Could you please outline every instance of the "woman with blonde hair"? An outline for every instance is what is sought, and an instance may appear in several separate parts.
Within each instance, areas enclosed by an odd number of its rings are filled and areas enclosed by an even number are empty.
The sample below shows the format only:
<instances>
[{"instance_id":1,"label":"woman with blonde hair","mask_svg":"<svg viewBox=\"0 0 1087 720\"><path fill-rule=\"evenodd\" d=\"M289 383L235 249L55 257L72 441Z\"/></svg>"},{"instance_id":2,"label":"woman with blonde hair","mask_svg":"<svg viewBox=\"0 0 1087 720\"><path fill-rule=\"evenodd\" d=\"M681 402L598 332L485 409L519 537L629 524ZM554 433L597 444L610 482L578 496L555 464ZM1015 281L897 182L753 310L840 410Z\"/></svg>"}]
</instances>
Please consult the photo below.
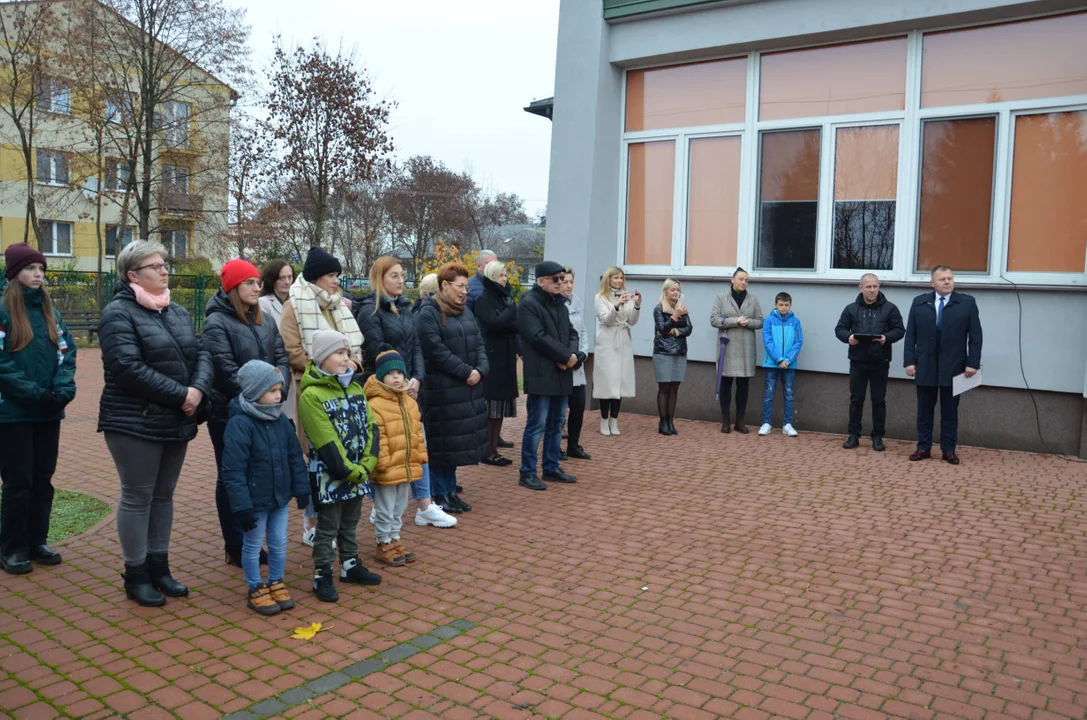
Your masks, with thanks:
<instances>
[{"instance_id":1,"label":"woman with blonde hair","mask_svg":"<svg viewBox=\"0 0 1087 720\"><path fill-rule=\"evenodd\" d=\"M670 278L664 281L660 301L654 308L654 350L653 359L655 378L658 385L657 403L659 418L658 432L663 435L678 435L674 425L674 415L678 397L679 386L685 378L687 358L687 339L693 328L683 299L681 283Z\"/></svg>"},{"instance_id":2,"label":"woman with blonde hair","mask_svg":"<svg viewBox=\"0 0 1087 720\"><path fill-rule=\"evenodd\" d=\"M12 575L32 572L32 562L51 566L61 562L61 556L46 545L54 493L51 481L56 468L64 408L75 396L76 345L43 286L47 261L43 253L24 243L15 243L5 250L5 276L9 283L0 302L0 432L5 447L0 453L0 567Z\"/></svg>"},{"instance_id":3,"label":"woman with blonde hair","mask_svg":"<svg viewBox=\"0 0 1087 720\"><path fill-rule=\"evenodd\" d=\"M519 394L517 372L517 357L519 349L518 309L513 297L505 263L494 259L484 267L482 278L483 291L475 300L474 311L479 325L491 371L483 380L484 393L487 401L487 411L489 452L481 461L485 464L503 467L513 462L499 453L499 440L504 419L516 417L517 398Z\"/></svg>"},{"instance_id":4,"label":"woman with blonde hair","mask_svg":"<svg viewBox=\"0 0 1087 720\"><path fill-rule=\"evenodd\" d=\"M625 275L621 268L613 266L607 269L602 277L599 291L595 298L595 309L598 323L594 355L593 376L593 397L601 401L601 435L619 435L618 417L622 397L634 397L636 390L631 328L639 319L642 296L638 289L628 293L625 283Z\"/></svg>"}]
</instances>

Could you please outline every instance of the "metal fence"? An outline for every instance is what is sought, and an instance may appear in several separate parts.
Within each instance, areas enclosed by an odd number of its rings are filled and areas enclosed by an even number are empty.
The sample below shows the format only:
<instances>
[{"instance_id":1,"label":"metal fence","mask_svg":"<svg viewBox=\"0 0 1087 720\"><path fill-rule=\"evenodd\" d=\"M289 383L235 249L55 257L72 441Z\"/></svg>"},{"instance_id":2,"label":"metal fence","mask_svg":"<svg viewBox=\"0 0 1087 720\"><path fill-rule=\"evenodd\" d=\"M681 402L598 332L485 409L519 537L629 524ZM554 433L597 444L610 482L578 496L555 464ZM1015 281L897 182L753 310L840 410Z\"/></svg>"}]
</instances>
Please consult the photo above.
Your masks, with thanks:
<instances>
[{"instance_id":1,"label":"metal fence","mask_svg":"<svg viewBox=\"0 0 1087 720\"><path fill-rule=\"evenodd\" d=\"M46 271L47 288L56 308L63 314L74 312L101 312L112 299L118 278L114 272ZM189 312L198 330L202 330L207 299L219 286L219 278L215 276L173 274L169 279L171 299Z\"/></svg>"}]
</instances>

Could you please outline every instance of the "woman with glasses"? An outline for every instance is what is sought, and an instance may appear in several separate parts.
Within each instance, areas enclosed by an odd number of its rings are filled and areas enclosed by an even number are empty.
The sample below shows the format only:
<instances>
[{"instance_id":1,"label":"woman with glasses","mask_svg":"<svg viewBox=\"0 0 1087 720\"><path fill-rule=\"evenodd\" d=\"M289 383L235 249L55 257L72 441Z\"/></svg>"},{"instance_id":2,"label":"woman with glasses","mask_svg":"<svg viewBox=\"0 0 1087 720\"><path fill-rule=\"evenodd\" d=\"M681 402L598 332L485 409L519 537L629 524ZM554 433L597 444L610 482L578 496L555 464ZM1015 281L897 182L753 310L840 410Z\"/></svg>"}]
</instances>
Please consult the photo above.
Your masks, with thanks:
<instances>
[{"instance_id":1,"label":"woman with glasses","mask_svg":"<svg viewBox=\"0 0 1087 720\"><path fill-rule=\"evenodd\" d=\"M173 519L173 493L185 459L187 444L197 435L197 412L212 386L213 369L210 354L205 350L186 309L170 300L167 250L157 243L138 241L125 246L116 259L117 284L113 299L101 315L98 328L105 379L100 405L98 429L103 434L120 476L121 494L116 523L125 566L124 585L127 596L145 607L165 604L165 597L187 596L189 589L172 578L167 560Z\"/></svg>"},{"instance_id":2,"label":"woman with glasses","mask_svg":"<svg viewBox=\"0 0 1087 720\"><path fill-rule=\"evenodd\" d=\"M275 322L263 314L260 302L262 283L259 270L247 261L237 259L226 262L221 271L222 287L208 300L203 331L204 348L211 353L214 370L214 379L210 395L210 414L208 420L208 431L212 441L217 466L216 505L225 549L225 562L240 567L243 532L229 505L228 495L221 474L225 429L230 416L231 401L242 392L237 375L240 368L251 360L261 360L278 368L283 382L282 392L285 397L290 386L290 369L283 343Z\"/></svg>"},{"instance_id":3,"label":"woman with glasses","mask_svg":"<svg viewBox=\"0 0 1087 720\"><path fill-rule=\"evenodd\" d=\"M423 303L417 318L417 329L425 360L425 374L423 391L424 421L426 427L432 497L447 513L457 514L472 509L457 493L456 467L478 464L488 452L487 405L482 379L489 374L489 364L476 318L466 306L469 272L463 265L448 263L438 271L438 290Z\"/></svg>"}]
</instances>

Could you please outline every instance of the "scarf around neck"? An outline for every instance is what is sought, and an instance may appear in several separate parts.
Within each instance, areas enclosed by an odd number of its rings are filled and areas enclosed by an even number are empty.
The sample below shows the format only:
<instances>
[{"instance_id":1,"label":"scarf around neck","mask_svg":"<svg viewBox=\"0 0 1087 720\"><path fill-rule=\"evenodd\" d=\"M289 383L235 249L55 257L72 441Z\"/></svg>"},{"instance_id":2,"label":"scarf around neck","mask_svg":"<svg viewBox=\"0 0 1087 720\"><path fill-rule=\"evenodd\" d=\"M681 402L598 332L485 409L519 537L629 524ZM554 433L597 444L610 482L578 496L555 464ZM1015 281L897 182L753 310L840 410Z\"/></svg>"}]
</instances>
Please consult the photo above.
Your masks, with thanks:
<instances>
[{"instance_id":1,"label":"scarf around neck","mask_svg":"<svg viewBox=\"0 0 1087 720\"><path fill-rule=\"evenodd\" d=\"M284 406L283 402L272 404L261 404L250 401L241 394L237 396L241 409L249 416L259 421L275 421L281 415Z\"/></svg>"},{"instance_id":2,"label":"scarf around neck","mask_svg":"<svg viewBox=\"0 0 1087 720\"><path fill-rule=\"evenodd\" d=\"M363 336L355 318L343 303L342 295L338 293L331 295L300 276L290 288L289 298L302 336L302 344L307 356L312 358L312 343L314 334L320 329L331 329L339 331L345 335L351 348L352 356L361 356ZM328 319L332 321L331 327Z\"/></svg>"},{"instance_id":3,"label":"scarf around neck","mask_svg":"<svg viewBox=\"0 0 1087 720\"><path fill-rule=\"evenodd\" d=\"M455 317L461 315L465 309L465 304L458 305L449 301L439 292L432 296L438 306L443 318L443 324L446 317Z\"/></svg>"},{"instance_id":4,"label":"scarf around neck","mask_svg":"<svg viewBox=\"0 0 1087 720\"><path fill-rule=\"evenodd\" d=\"M131 283L130 287L133 291L138 304L147 309L156 312L160 312L170 305L170 292L168 287L160 294L153 294L149 292L141 286L135 283Z\"/></svg>"},{"instance_id":5,"label":"scarf around neck","mask_svg":"<svg viewBox=\"0 0 1087 720\"><path fill-rule=\"evenodd\" d=\"M738 291L732 287L731 293L738 310L741 309L747 295L747 291Z\"/></svg>"}]
</instances>

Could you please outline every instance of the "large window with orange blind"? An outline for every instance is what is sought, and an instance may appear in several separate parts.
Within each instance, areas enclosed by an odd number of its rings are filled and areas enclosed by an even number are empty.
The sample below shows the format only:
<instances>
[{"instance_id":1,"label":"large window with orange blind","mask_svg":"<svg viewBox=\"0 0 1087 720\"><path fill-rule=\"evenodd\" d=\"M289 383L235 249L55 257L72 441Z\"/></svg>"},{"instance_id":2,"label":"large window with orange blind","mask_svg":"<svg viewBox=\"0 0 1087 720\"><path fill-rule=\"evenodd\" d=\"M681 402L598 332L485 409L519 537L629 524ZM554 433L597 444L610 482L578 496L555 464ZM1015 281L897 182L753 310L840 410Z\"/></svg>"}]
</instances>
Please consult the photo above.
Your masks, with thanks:
<instances>
[{"instance_id":1,"label":"large window with orange blind","mask_svg":"<svg viewBox=\"0 0 1087 720\"><path fill-rule=\"evenodd\" d=\"M626 71L619 257L630 273L648 267L679 275L725 274L739 265L749 268L755 277L807 275L848 278L870 271L885 279L920 280L937 264L950 265L966 279L1087 285L1087 41L1087 11L971 27L920 31L806 48L764 48L741 56Z\"/></svg>"}]
</instances>

